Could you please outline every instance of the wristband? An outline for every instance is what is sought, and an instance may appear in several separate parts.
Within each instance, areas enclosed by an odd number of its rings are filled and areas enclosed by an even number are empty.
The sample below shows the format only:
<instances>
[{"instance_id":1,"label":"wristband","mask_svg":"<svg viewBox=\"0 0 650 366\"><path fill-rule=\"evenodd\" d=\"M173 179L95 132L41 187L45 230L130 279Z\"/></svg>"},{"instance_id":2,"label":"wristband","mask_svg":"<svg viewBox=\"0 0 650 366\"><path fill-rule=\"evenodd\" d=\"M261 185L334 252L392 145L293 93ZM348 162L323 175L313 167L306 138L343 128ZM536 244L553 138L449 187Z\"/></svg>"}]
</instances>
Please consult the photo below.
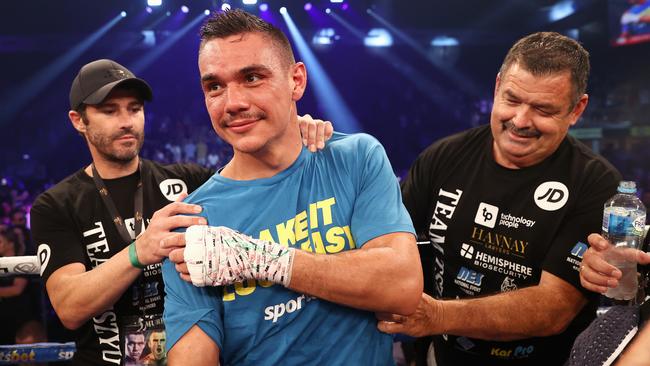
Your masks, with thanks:
<instances>
[{"instance_id":1,"label":"wristband","mask_svg":"<svg viewBox=\"0 0 650 366\"><path fill-rule=\"evenodd\" d=\"M138 260L138 256L137 255L135 241L133 241L129 246L129 258L130 264L134 267L139 269L143 269L147 267L144 265Z\"/></svg>"}]
</instances>

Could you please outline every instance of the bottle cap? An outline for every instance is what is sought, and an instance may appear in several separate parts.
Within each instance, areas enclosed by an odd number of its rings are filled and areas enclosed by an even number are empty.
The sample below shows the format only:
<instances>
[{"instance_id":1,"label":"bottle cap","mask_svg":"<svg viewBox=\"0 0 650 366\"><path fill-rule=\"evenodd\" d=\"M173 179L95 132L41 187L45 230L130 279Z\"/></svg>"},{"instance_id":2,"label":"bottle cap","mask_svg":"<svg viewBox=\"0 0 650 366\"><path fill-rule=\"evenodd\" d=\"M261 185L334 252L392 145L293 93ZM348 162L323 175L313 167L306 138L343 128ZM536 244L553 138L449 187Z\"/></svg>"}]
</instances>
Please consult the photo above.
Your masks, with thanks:
<instances>
[{"instance_id":1,"label":"bottle cap","mask_svg":"<svg viewBox=\"0 0 650 366\"><path fill-rule=\"evenodd\" d=\"M618 186L617 191L623 193L636 193L636 183L633 181L621 181Z\"/></svg>"}]
</instances>

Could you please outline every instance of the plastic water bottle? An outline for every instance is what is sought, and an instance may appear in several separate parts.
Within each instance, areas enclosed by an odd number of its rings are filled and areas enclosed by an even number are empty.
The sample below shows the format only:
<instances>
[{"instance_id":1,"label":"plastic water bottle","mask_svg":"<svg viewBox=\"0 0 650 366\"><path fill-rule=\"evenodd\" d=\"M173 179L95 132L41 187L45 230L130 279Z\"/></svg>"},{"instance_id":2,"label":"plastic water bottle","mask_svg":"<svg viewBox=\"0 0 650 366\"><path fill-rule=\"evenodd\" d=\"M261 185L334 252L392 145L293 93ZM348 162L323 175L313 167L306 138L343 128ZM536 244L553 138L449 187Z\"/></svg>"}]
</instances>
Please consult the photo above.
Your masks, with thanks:
<instances>
[{"instance_id":1,"label":"plastic water bottle","mask_svg":"<svg viewBox=\"0 0 650 366\"><path fill-rule=\"evenodd\" d=\"M606 261L615 266L622 272L622 276L617 287L608 289L604 296L619 300L631 300L636 296L638 284L637 273L637 263L634 256L629 256L630 248L638 249L643 241L646 216L646 208L636 194L636 183L631 181L622 181L617 189L618 193L608 200L604 206L602 230L603 236L611 243L611 247L603 254Z\"/></svg>"}]
</instances>

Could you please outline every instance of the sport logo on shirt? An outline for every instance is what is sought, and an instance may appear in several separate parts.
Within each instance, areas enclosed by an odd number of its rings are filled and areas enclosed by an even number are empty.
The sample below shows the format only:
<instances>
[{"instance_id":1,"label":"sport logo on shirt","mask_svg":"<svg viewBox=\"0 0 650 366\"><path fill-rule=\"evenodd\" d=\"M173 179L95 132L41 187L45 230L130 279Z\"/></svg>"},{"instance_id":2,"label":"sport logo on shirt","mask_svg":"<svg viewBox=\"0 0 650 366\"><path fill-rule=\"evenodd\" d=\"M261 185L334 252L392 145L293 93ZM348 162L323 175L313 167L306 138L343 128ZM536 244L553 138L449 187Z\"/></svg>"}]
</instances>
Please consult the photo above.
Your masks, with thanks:
<instances>
[{"instance_id":1,"label":"sport logo on shirt","mask_svg":"<svg viewBox=\"0 0 650 366\"><path fill-rule=\"evenodd\" d=\"M484 226L491 228L494 228L498 217L499 209L498 207L482 202L481 202L476 213L475 219L475 223Z\"/></svg>"}]
</instances>

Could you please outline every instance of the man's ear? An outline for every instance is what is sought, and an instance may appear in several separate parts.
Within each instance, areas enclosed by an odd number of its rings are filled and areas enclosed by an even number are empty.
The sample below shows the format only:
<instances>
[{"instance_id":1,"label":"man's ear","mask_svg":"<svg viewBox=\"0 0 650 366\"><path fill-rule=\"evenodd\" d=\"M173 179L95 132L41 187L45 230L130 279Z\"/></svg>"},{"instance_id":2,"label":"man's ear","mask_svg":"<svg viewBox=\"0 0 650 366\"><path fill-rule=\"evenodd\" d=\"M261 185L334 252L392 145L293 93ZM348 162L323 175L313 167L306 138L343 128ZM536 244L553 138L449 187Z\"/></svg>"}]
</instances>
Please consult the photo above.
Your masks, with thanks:
<instances>
[{"instance_id":1,"label":"man's ear","mask_svg":"<svg viewBox=\"0 0 650 366\"><path fill-rule=\"evenodd\" d=\"M572 116L571 117L570 125L572 126L575 125L585 110L589 99L588 94L583 94L580 98L578 102L576 104L573 110L570 112Z\"/></svg>"},{"instance_id":2,"label":"man's ear","mask_svg":"<svg viewBox=\"0 0 650 366\"><path fill-rule=\"evenodd\" d=\"M301 99L303 95L306 88L307 80L307 74L305 65L301 62L298 62L291 66L291 70L292 86L293 86L292 93L292 100L297 101Z\"/></svg>"},{"instance_id":3,"label":"man's ear","mask_svg":"<svg viewBox=\"0 0 650 366\"><path fill-rule=\"evenodd\" d=\"M79 133L84 134L85 134L86 130L86 124L85 124L81 115L78 111L72 110L68 111L68 116L73 126Z\"/></svg>"}]
</instances>

